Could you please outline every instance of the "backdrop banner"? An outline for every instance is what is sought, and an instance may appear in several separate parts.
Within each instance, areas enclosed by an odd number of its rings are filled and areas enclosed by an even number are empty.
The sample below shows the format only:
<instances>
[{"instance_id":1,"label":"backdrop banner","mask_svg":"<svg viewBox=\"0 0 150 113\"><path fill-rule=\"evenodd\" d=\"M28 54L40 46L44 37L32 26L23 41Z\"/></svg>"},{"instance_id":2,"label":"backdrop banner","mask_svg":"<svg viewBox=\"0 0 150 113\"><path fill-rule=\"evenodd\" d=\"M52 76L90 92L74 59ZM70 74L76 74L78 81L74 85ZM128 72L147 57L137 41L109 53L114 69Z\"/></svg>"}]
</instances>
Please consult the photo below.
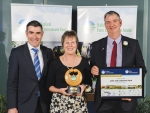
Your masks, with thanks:
<instances>
[{"instance_id":1,"label":"backdrop banner","mask_svg":"<svg viewBox=\"0 0 150 113\"><path fill-rule=\"evenodd\" d=\"M11 4L11 19L12 37L12 41L19 42L27 41L27 39L25 33L27 23L32 20L36 20L40 22L42 24L44 32L44 35L42 41L49 41L60 42L61 37L63 33L67 30L71 30L72 18L72 6L51 5L38 5L32 4L34 5L28 4Z\"/></svg>"},{"instance_id":2,"label":"backdrop banner","mask_svg":"<svg viewBox=\"0 0 150 113\"><path fill-rule=\"evenodd\" d=\"M79 39L81 42L90 43L94 41L98 40L106 36L107 36L107 30L105 29L104 20L104 14L109 11L113 11L112 10L117 12L120 14L122 21L121 34L135 39L136 37L136 31L137 13L137 6L78 6L77 9L77 31Z\"/></svg>"}]
</instances>

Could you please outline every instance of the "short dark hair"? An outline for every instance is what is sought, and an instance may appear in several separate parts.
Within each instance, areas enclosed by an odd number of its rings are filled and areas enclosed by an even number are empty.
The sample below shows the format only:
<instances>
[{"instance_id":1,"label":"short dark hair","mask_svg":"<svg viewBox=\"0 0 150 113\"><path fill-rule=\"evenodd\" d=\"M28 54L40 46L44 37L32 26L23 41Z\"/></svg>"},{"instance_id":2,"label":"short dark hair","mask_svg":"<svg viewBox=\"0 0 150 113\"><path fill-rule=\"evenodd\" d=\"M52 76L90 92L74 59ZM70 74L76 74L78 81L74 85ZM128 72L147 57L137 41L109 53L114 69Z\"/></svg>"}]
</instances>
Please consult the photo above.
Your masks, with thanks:
<instances>
[{"instance_id":1,"label":"short dark hair","mask_svg":"<svg viewBox=\"0 0 150 113\"><path fill-rule=\"evenodd\" d=\"M117 15L119 19L121 19L119 14L117 12L113 11L111 11L107 12L104 16L104 22L106 18L106 16L111 15L117 14L115 15Z\"/></svg>"},{"instance_id":2,"label":"short dark hair","mask_svg":"<svg viewBox=\"0 0 150 113\"><path fill-rule=\"evenodd\" d=\"M61 38L62 47L64 42L64 41L66 37L75 37L77 45L78 47L78 42L79 42L77 34L74 30L70 30L72 31L65 31Z\"/></svg>"},{"instance_id":3,"label":"short dark hair","mask_svg":"<svg viewBox=\"0 0 150 113\"><path fill-rule=\"evenodd\" d=\"M39 22L35 20L33 20L29 22L26 27L26 29L27 31L29 26L39 27L43 30L42 24Z\"/></svg>"}]
</instances>

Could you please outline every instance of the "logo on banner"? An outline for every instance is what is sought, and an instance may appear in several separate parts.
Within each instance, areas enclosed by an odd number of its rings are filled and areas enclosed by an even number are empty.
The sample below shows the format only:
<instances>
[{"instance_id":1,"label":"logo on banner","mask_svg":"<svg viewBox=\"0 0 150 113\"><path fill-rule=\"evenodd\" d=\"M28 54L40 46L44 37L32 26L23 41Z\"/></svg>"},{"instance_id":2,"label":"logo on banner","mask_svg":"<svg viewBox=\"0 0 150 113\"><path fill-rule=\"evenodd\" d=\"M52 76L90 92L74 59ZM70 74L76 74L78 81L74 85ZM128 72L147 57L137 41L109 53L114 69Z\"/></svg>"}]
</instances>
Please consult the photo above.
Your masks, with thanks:
<instances>
[{"instance_id":1,"label":"logo on banner","mask_svg":"<svg viewBox=\"0 0 150 113\"><path fill-rule=\"evenodd\" d=\"M94 22L90 21L89 22L89 27L88 25L90 33L92 33L94 31L95 27L95 26Z\"/></svg>"},{"instance_id":2,"label":"logo on banner","mask_svg":"<svg viewBox=\"0 0 150 113\"><path fill-rule=\"evenodd\" d=\"M105 74L105 71L103 69L101 73L104 74Z\"/></svg>"},{"instance_id":3,"label":"logo on banner","mask_svg":"<svg viewBox=\"0 0 150 113\"><path fill-rule=\"evenodd\" d=\"M130 72L127 70L124 72L127 74Z\"/></svg>"},{"instance_id":4,"label":"logo on banner","mask_svg":"<svg viewBox=\"0 0 150 113\"><path fill-rule=\"evenodd\" d=\"M96 28L96 32L99 33L104 33L108 31L105 29L105 25L102 23L96 23L96 24L92 21L87 21L87 23L86 21L82 27L83 32L87 34L93 33Z\"/></svg>"},{"instance_id":5,"label":"logo on banner","mask_svg":"<svg viewBox=\"0 0 150 113\"><path fill-rule=\"evenodd\" d=\"M16 32L18 29L20 33L24 33L26 29L26 25L28 22L28 20L26 19L21 19L18 23L18 25L16 29Z\"/></svg>"},{"instance_id":6,"label":"logo on banner","mask_svg":"<svg viewBox=\"0 0 150 113\"><path fill-rule=\"evenodd\" d=\"M88 34L93 32L94 31L96 27L94 23L95 22L90 21L86 21L82 27L81 26L81 30L83 30L83 32Z\"/></svg>"},{"instance_id":7,"label":"logo on banner","mask_svg":"<svg viewBox=\"0 0 150 113\"><path fill-rule=\"evenodd\" d=\"M25 21L25 19L23 19L19 21L19 25L23 24Z\"/></svg>"}]
</instances>

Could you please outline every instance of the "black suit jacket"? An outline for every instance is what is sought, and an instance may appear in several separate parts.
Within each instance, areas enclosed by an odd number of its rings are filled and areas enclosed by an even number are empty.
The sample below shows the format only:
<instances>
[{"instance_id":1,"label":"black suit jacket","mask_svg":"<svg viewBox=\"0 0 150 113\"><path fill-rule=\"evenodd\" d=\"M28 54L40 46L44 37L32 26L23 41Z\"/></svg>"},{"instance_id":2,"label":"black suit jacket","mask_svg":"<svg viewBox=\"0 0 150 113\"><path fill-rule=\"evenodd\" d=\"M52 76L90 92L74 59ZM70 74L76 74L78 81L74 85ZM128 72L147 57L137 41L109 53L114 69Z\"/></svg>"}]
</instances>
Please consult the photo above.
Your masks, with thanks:
<instances>
[{"instance_id":1,"label":"black suit jacket","mask_svg":"<svg viewBox=\"0 0 150 113\"><path fill-rule=\"evenodd\" d=\"M49 111L49 107L50 103L51 95L47 88L46 87L47 71L51 61L53 58L52 50L46 47L42 46L40 46L40 48L42 52L44 65L41 78L40 81L38 81L34 67L33 62L31 58L27 44L25 44L16 48L12 49L9 59L8 79L7 82L7 99L8 109L13 108L17 108L19 112L20 113L34 113L35 110L37 105L38 95L38 91L40 91L40 95L41 107L43 111L43 113L48 113Z\"/></svg>"},{"instance_id":2,"label":"black suit jacket","mask_svg":"<svg viewBox=\"0 0 150 113\"><path fill-rule=\"evenodd\" d=\"M141 50L139 44L137 40L133 39L123 36L122 37L122 67L133 66L143 66L144 70L144 74L146 74L146 69L143 58ZM98 66L99 69L103 67L107 67L106 62L107 41L107 37L106 37L92 43L91 58L91 66L95 65ZM101 105L101 101L100 94L101 96L100 89L100 78L99 76L96 85L96 89L94 101L94 106L97 112ZM137 104L137 100L136 99L132 99L131 102L125 101L120 100L121 105L124 110L127 111L131 110L131 108L135 108ZM123 42L126 41L128 42L128 44L127 46L123 45Z\"/></svg>"}]
</instances>

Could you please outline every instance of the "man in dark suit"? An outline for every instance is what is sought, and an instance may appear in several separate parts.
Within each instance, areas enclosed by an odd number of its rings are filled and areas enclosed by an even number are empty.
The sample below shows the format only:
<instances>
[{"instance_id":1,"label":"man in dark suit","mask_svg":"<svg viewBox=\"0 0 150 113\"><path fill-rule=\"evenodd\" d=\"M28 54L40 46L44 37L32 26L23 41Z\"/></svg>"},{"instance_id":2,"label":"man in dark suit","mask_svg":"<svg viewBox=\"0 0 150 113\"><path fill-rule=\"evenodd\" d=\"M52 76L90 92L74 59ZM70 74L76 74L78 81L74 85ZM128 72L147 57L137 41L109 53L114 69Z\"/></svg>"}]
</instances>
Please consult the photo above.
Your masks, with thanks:
<instances>
[{"instance_id":1,"label":"man in dark suit","mask_svg":"<svg viewBox=\"0 0 150 113\"><path fill-rule=\"evenodd\" d=\"M47 73L50 63L53 58L52 50L48 48L41 45L40 44L43 34L43 29L41 24L37 21L33 20L34 21L29 22L26 27L26 34L28 41L27 43L16 48L12 49L9 59L8 79L7 82L7 95L8 113L49 113L49 108L50 104L51 94L48 90L46 86ZM36 55L34 49L35 49L37 53Z\"/></svg>"},{"instance_id":2,"label":"man in dark suit","mask_svg":"<svg viewBox=\"0 0 150 113\"><path fill-rule=\"evenodd\" d=\"M113 11L110 11L106 13L104 17L105 25L106 28L108 33L108 36L92 43L91 58L91 64L92 66L91 73L95 76L99 75L99 69L103 67L121 67L130 66L134 67L138 66L142 66L144 70L144 74L146 74L146 69L143 58L142 53L137 40L129 38L125 36L121 35L121 33L120 28L122 24L122 19L121 21L120 16L117 12ZM134 111L137 105L137 100L132 98L111 99L101 99L100 84L100 77L98 77L96 85L96 89L94 103L95 109L97 113L134 113ZM112 63L114 61L111 60L113 55L112 56L112 51L115 45L116 45L116 49L114 49L116 52L115 63L113 66Z\"/></svg>"}]
</instances>

